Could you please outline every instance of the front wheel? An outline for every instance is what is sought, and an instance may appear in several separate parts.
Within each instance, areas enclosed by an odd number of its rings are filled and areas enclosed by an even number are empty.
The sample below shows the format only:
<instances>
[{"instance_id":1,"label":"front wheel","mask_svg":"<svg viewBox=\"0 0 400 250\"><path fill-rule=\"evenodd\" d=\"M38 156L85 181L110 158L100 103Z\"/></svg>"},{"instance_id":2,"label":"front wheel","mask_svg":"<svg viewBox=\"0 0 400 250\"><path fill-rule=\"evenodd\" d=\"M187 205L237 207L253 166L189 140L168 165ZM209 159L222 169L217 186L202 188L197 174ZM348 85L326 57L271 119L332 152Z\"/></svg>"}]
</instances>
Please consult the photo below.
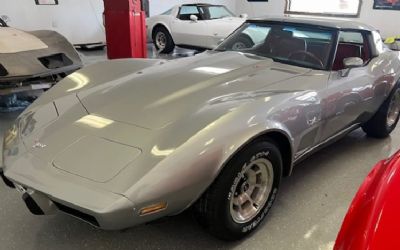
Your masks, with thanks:
<instances>
[{"instance_id":1,"label":"front wheel","mask_svg":"<svg viewBox=\"0 0 400 250\"><path fill-rule=\"evenodd\" d=\"M369 136L377 138L384 138L390 135L390 134L396 127L400 117L400 89L399 84L397 84L388 98L381 106L375 115L366 123L362 127L364 131Z\"/></svg>"},{"instance_id":2,"label":"front wheel","mask_svg":"<svg viewBox=\"0 0 400 250\"><path fill-rule=\"evenodd\" d=\"M269 211L276 197L282 174L282 162L281 155L278 148L270 141L258 141L250 145L237 154L224 168L218 177L208 190L198 202L195 207L196 216L200 223L208 229L210 233L219 238L225 240L238 240L246 236L257 228L263 220Z\"/></svg>"},{"instance_id":3,"label":"front wheel","mask_svg":"<svg viewBox=\"0 0 400 250\"><path fill-rule=\"evenodd\" d=\"M153 32L153 41L154 45L159 52L162 53L170 53L174 50L175 46L173 39L171 35L168 30L164 27L156 27Z\"/></svg>"}]
</instances>

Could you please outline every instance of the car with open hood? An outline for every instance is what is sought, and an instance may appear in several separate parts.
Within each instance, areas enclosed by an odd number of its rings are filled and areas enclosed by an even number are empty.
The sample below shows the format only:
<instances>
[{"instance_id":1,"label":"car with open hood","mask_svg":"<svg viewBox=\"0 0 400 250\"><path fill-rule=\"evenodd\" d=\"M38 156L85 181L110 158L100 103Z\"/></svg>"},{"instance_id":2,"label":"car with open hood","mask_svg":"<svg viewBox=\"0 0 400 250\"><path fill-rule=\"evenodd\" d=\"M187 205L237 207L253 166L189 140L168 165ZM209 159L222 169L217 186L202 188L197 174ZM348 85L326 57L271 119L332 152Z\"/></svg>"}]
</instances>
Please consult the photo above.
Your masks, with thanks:
<instances>
[{"instance_id":1,"label":"car with open hood","mask_svg":"<svg viewBox=\"0 0 400 250\"><path fill-rule=\"evenodd\" d=\"M61 79L82 67L82 63L78 54L72 45L61 35L53 31L43 30L28 32L13 28L8 26L6 22L0 18L0 97L22 92L41 89L47 89L51 87Z\"/></svg>"},{"instance_id":2,"label":"car with open hood","mask_svg":"<svg viewBox=\"0 0 400 250\"><path fill-rule=\"evenodd\" d=\"M247 21L214 50L201 53L191 57L172 60L144 59L125 59L101 62L84 68L68 76L43 95L21 114L5 136L1 174L6 183L20 191L27 206L33 214L50 214L61 211L104 229L122 229L180 213L192 207L197 219L215 236L228 240L240 239L255 230L267 215L277 195L282 178L290 175L295 165L314 152L360 127L370 136L380 138L389 136L398 123L400 107L400 55L385 47L379 34L374 28L364 24L338 20L311 18L296 18L285 16L253 19ZM233 46L245 33L253 42L245 47Z\"/></svg>"}]
</instances>

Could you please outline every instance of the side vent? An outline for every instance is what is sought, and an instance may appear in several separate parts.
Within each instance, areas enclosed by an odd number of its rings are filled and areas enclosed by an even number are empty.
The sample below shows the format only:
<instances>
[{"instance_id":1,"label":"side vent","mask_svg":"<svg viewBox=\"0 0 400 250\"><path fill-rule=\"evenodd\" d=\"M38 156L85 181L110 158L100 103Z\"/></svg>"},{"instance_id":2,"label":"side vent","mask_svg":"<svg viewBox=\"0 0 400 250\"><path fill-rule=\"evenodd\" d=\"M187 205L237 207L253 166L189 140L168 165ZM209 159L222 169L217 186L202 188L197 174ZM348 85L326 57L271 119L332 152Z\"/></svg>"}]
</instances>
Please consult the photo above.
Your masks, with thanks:
<instances>
[{"instance_id":1,"label":"side vent","mask_svg":"<svg viewBox=\"0 0 400 250\"><path fill-rule=\"evenodd\" d=\"M67 66L69 66L73 64L72 60L67 57L64 53L60 53L58 54L54 54L49 56L38 58L38 59L42 64L44 66L49 69L54 69L61 68Z\"/></svg>"},{"instance_id":2,"label":"side vent","mask_svg":"<svg viewBox=\"0 0 400 250\"><path fill-rule=\"evenodd\" d=\"M95 217L80 211L73 208L69 207L57 202L53 201L57 208L63 212L82 220L87 222L88 223L93 225L94 226L99 227L99 224Z\"/></svg>"}]
</instances>

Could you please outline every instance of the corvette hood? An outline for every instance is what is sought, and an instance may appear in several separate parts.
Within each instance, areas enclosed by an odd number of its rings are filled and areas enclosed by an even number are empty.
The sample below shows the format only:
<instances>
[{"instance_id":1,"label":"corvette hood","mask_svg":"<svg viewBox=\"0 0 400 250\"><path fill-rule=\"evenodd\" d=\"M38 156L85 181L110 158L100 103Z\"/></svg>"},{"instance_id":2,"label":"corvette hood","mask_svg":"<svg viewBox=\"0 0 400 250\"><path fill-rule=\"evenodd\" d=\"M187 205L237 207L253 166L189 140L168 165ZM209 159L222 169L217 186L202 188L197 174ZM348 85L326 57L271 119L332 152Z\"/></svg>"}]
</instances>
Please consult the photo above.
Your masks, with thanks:
<instances>
[{"instance_id":1,"label":"corvette hood","mask_svg":"<svg viewBox=\"0 0 400 250\"><path fill-rule=\"evenodd\" d=\"M16 53L26 51L44 49L48 48L48 46L38 38L33 35L13 28L8 27L4 27L0 29L0 53Z\"/></svg>"},{"instance_id":2,"label":"corvette hood","mask_svg":"<svg viewBox=\"0 0 400 250\"><path fill-rule=\"evenodd\" d=\"M292 83L285 82L285 80L299 76L309 72L308 69L277 63L265 58L251 56L235 52L225 52L221 53L207 52L191 58L179 59L156 65L120 78L80 91L78 96L82 103L89 112L118 121L132 124L150 129L158 129L172 123L181 117L192 113L216 99L229 95L251 93L257 91L293 91L294 87ZM113 68L103 69L110 73Z\"/></svg>"},{"instance_id":3,"label":"corvette hood","mask_svg":"<svg viewBox=\"0 0 400 250\"><path fill-rule=\"evenodd\" d=\"M41 31L23 32L12 28L0 28L0 29L0 64L2 69L0 80L0 84L13 84L24 82L33 78L42 78L63 73L69 73L77 70L83 65L77 52L71 44L61 35L56 32L43 30Z\"/></svg>"}]
</instances>

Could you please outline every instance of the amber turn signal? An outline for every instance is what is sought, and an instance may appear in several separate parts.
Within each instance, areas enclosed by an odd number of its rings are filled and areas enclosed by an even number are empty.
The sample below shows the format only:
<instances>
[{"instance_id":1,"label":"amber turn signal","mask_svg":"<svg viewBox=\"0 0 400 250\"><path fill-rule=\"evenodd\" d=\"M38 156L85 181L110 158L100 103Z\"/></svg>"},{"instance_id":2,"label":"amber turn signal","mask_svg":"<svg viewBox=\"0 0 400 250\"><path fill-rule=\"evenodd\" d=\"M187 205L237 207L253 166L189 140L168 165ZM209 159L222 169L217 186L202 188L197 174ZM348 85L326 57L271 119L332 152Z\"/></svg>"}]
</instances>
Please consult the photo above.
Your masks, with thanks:
<instances>
[{"instance_id":1,"label":"amber turn signal","mask_svg":"<svg viewBox=\"0 0 400 250\"><path fill-rule=\"evenodd\" d=\"M161 202L156 204L155 204L142 208L139 213L140 216L143 216L156 213L161 211L167 208L167 203L165 202Z\"/></svg>"}]
</instances>

